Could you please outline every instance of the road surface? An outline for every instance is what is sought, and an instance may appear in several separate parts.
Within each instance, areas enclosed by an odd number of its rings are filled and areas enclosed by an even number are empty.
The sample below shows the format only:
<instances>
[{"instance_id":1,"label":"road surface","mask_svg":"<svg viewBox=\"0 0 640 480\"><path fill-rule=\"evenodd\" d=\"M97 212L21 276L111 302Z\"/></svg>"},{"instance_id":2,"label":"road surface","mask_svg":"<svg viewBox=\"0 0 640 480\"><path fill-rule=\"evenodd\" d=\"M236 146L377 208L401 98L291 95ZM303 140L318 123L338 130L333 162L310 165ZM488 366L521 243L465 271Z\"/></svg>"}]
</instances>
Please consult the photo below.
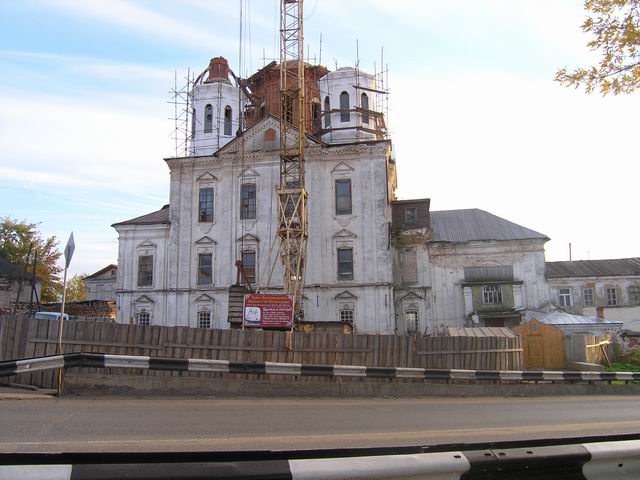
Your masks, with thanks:
<instances>
[{"instance_id":1,"label":"road surface","mask_svg":"<svg viewBox=\"0 0 640 480\"><path fill-rule=\"evenodd\" d=\"M597 396L573 397L500 398L344 399L244 399L184 398L79 397L43 400L9 400L0 402L0 452L141 451L193 451L212 450L340 448L493 441L640 432L640 397Z\"/></svg>"}]
</instances>

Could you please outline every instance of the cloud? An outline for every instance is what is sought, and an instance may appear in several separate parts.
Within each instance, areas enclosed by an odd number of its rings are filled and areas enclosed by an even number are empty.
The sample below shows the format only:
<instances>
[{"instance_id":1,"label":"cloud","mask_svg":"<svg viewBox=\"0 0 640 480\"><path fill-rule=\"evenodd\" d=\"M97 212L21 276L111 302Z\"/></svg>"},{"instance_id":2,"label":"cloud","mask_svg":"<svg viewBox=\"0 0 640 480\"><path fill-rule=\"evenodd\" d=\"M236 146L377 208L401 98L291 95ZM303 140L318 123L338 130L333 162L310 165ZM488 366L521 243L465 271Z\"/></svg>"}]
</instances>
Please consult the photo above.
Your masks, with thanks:
<instances>
[{"instance_id":1,"label":"cloud","mask_svg":"<svg viewBox=\"0 0 640 480\"><path fill-rule=\"evenodd\" d=\"M201 49L208 49L212 45L221 44L229 47L232 42L225 36L216 35L214 28L202 28L195 25L193 21L181 21L177 19L177 12L167 15L142 7L138 4L121 0L84 0L79 2L74 0L42 0L45 5L68 14L92 19L128 30L140 35L149 35L167 40L173 43L192 46Z\"/></svg>"}]
</instances>

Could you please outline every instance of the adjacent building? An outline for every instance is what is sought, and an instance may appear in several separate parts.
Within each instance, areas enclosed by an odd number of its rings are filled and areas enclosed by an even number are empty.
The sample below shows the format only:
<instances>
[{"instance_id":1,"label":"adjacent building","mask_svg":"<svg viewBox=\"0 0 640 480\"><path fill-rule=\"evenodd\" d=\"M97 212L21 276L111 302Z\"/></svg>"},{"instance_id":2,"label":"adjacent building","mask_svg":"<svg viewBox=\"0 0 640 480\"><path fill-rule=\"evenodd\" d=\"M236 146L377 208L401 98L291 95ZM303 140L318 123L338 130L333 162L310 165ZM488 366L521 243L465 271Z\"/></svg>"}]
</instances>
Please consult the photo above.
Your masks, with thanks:
<instances>
[{"instance_id":1,"label":"adjacent building","mask_svg":"<svg viewBox=\"0 0 640 480\"><path fill-rule=\"evenodd\" d=\"M550 290L550 298L554 306L568 312L624 322L624 329L640 330L640 257L635 258L546 262L546 275Z\"/></svg>"},{"instance_id":2,"label":"adjacent building","mask_svg":"<svg viewBox=\"0 0 640 480\"><path fill-rule=\"evenodd\" d=\"M24 269L0 257L0 312L8 312L13 310L17 303L19 308L26 308L31 301L35 305L40 297L41 289L41 281L37 278L33 278L32 274L24 271ZM34 285L33 294L32 296L32 281Z\"/></svg>"},{"instance_id":3,"label":"adjacent building","mask_svg":"<svg viewBox=\"0 0 640 480\"><path fill-rule=\"evenodd\" d=\"M85 288L85 301L110 301L115 302L116 298L117 280L117 265L111 264L84 278Z\"/></svg>"}]
</instances>

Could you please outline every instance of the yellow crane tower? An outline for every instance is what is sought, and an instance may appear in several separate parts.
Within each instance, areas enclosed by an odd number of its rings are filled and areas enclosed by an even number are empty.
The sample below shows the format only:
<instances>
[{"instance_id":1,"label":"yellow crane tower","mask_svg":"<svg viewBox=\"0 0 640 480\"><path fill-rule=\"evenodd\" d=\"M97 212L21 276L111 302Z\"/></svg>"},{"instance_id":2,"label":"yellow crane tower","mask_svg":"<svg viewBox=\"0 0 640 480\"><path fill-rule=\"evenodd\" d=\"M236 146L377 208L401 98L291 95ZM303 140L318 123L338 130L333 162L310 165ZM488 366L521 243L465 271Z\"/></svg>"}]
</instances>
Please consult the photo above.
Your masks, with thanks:
<instances>
[{"instance_id":1,"label":"yellow crane tower","mask_svg":"<svg viewBox=\"0 0 640 480\"><path fill-rule=\"evenodd\" d=\"M279 240L280 256L284 269L284 288L286 293L294 297L294 323L304 319L303 296L306 248L308 233L307 204L307 193L305 187L305 80L303 34L303 0L280 0L280 90L281 104L280 127L280 181L277 188L278 208L277 239Z\"/></svg>"}]
</instances>

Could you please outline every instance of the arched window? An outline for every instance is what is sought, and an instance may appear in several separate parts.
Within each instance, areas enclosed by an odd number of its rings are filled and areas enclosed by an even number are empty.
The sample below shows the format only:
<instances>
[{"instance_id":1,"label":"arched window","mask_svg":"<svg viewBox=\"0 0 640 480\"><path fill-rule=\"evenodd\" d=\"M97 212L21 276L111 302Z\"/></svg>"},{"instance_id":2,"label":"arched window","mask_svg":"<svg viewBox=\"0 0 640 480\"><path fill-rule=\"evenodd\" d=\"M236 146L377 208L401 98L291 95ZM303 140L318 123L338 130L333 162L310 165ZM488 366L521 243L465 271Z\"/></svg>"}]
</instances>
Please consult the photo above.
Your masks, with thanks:
<instances>
[{"instance_id":1,"label":"arched window","mask_svg":"<svg viewBox=\"0 0 640 480\"><path fill-rule=\"evenodd\" d=\"M362 93L361 96L361 106L360 104L362 111L362 123L369 123L369 114L368 112L369 108L369 104L368 97L366 93Z\"/></svg>"},{"instance_id":2,"label":"arched window","mask_svg":"<svg viewBox=\"0 0 640 480\"><path fill-rule=\"evenodd\" d=\"M197 119L196 118L196 109L194 108L191 113L192 117L191 118L191 136L192 140L195 136L196 126Z\"/></svg>"},{"instance_id":3,"label":"arched window","mask_svg":"<svg viewBox=\"0 0 640 480\"><path fill-rule=\"evenodd\" d=\"M340 113L341 122L350 122L350 114L349 109L350 111L349 100L349 94L344 90L340 95L340 105L341 115Z\"/></svg>"},{"instance_id":4,"label":"arched window","mask_svg":"<svg viewBox=\"0 0 640 480\"><path fill-rule=\"evenodd\" d=\"M324 127L328 129L329 128L331 127L331 121L330 104L330 100L329 96L326 96L324 102Z\"/></svg>"},{"instance_id":5,"label":"arched window","mask_svg":"<svg viewBox=\"0 0 640 480\"><path fill-rule=\"evenodd\" d=\"M204 125L204 133L211 133L212 131L212 119L213 121L212 105L208 103L205 107L204 118L205 118Z\"/></svg>"},{"instance_id":6,"label":"arched window","mask_svg":"<svg viewBox=\"0 0 640 480\"><path fill-rule=\"evenodd\" d=\"M228 104L225 108L224 113L224 135L232 135L232 109Z\"/></svg>"}]
</instances>

